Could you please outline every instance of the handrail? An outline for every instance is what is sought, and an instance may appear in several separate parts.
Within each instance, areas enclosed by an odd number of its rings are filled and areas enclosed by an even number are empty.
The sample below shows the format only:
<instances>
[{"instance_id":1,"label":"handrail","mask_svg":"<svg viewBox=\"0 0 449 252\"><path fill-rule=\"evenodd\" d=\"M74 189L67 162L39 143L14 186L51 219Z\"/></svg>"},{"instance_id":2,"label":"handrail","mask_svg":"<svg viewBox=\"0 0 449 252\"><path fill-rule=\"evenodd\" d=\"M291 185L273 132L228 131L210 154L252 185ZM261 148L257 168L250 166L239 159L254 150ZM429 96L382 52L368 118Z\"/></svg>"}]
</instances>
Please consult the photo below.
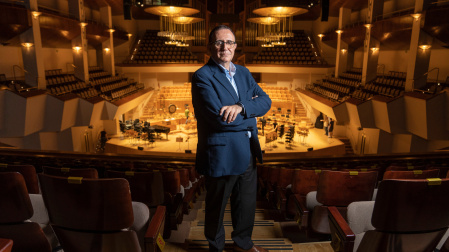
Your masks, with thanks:
<instances>
[{"instance_id":1,"label":"handrail","mask_svg":"<svg viewBox=\"0 0 449 252\"><path fill-rule=\"evenodd\" d=\"M434 70L437 70L437 76L436 80L438 81L439 72L439 68L437 67L434 68L428 71L422 75L418 77L413 79L412 82L412 90L415 90L414 85L415 85L415 81L422 78L422 77L426 76ZM427 81L427 78L426 79Z\"/></svg>"}]
</instances>

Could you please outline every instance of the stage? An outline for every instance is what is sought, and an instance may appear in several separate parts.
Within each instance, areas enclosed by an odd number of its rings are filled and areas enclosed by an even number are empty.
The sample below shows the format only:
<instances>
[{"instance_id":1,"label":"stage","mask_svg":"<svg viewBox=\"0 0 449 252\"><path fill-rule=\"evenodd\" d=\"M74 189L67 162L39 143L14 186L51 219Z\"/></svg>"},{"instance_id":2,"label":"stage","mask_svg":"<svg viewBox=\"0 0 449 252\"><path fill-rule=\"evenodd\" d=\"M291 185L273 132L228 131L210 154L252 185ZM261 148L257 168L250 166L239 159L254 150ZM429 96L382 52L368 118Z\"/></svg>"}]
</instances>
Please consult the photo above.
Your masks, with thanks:
<instances>
[{"instance_id":1,"label":"stage","mask_svg":"<svg viewBox=\"0 0 449 252\"><path fill-rule=\"evenodd\" d=\"M194 161L196 151L197 139L197 134L193 131L189 131L172 130L168 135L168 140L165 134L160 134L160 139L155 140L151 145L149 142L130 138L125 138L123 135L119 136L113 136L106 144L105 149L105 153L132 154L164 156L174 156L187 158L191 157ZM268 161L272 160L281 159L297 158L303 156L320 156L345 155L345 148L344 143L335 138L329 138L325 135L323 129L310 128L307 138L296 134L291 144L285 143L285 138L276 140L269 143L265 143L265 136L259 135L259 139L264 155L264 160Z\"/></svg>"}]
</instances>

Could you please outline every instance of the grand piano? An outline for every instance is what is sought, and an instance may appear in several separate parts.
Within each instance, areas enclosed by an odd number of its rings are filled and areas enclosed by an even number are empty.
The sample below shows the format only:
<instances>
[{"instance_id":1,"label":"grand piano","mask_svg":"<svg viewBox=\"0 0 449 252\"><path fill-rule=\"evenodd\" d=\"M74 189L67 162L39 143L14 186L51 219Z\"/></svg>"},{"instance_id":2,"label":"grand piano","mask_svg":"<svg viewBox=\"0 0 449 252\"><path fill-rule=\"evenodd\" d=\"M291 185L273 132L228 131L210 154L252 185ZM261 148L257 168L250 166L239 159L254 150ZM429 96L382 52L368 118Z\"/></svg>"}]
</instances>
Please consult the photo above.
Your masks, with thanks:
<instances>
[{"instance_id":1,"label":"grand piano","mask_svg":"<svg viewBox=\"0 0 449 252\"><path fill-rule=\"evenodd\" d=\"M160 133L164 133L166 134L166 138L168 141L168 135L170 131L170 127L163 126L159 125L151 125L150 127L149 125L149 129L148 127L150 133L156 132L159 136Z\"/></svg>"}]
</instances>

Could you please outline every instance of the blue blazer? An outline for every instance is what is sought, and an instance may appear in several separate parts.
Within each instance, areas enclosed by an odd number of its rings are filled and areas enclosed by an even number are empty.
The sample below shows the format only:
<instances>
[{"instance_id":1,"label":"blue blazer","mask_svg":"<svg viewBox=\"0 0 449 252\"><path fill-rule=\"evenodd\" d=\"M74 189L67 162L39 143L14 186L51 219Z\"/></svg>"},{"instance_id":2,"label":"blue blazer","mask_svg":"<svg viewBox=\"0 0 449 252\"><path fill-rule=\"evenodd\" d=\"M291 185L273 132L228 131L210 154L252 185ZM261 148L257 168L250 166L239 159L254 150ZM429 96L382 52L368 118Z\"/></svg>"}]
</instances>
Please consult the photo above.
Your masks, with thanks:
<instances>
[{"instance_id":1,"label":"blue blazer","mask_svg":"<svg viewBox=\"0 0 449 252\"><path fill-rule=\"evenodd\" d=\"M251 152L262 164L262 155L258 137L257 122L255 118L262 116L268 112L271 106L271 100L255 81L248 69L236 64L236 73L234 77L238 90L238 96L222 69L211 59L208 63L194 73L192 77L192 101L197 122L198 134L198 141L196 159L196 170L201 174L216 177L228 175L238 175L244 173L249 166ZM239 102L243 103L245 115L239 114L234 122L230 123L225 122L219 114L220 109L224 106L234 105ZM248 131L252 133L248 140Z\"/></svg>"}]
</instances>

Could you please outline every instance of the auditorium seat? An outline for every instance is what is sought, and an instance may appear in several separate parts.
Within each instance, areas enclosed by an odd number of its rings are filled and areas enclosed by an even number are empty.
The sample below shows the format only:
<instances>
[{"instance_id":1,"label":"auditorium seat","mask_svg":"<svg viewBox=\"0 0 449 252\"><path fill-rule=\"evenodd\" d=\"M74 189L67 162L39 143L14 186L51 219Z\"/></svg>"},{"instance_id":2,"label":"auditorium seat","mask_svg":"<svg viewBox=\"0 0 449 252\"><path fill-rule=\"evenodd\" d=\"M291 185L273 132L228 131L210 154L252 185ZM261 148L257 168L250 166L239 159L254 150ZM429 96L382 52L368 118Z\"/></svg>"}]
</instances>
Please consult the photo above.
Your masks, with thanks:
<instances>
[{"instance_id":1,"label":"auditorium seat","mask_svg":"<svg viewBox=\"0 0 449 252\"><path fill-rule=\"evenodd\" d=\"M154 251L156 247L156 238L162 233L165 213L165 207L160 205L151 220L149 210L145 204L138 202L132 202L129 184L125 179L92 179L71 177L66 178L42 174L39 174L43 198L49 214L50 221L64 251L77 251L81 252L90 251Z\"/></svg>"},{"instance_id":2,"label":"auditorium seat","mask_svg":"<svg viewBox=\"0 0 449 252\"><path fill-rule=\"evenodd\" d=\"M309 215L310 221L310 227L313 232L323 234L330 234L329 223L327 215L327 208L330 206L335 206L342 215L346 216L347 207L351 202L372 200L375 187L377 180L377 172L334 171L330 171L326 170L321 173L319 180L315 198L314 196L315 192L311 192L307 195L306 206L311 208L311 204L314 204L312 216Z\"/></svg>"},{"instance_id":3,"label":"auditorium seat","mask_svg":"<svg viewBox=\"0 0 449 252\"><path fill-rule=\"evenodd\" d=\"M309 192L316 191L320 175L322 171L318 169L314 170L299 169L295 169L292 180L291 192L288 192L286 196L285 196L288 200L286 204L286 216L294 217L298 224L302 227L307 227L308 223L308 218L309 211L314 209L308 209L306 205L306 197Z\"/></svg>"},{"instance_id":4,"label":"auditorium seat","mask_svg":"<svg viewBox=\"0 0 449 252\"><path fill-rule=\"evenodd\" d=\"M445 179L429 180L386 180L379 184L376 201L364 201L351 203L348 207L347 219L340 213L336 207L329 207L329 216L332 233L332 240L331 244L334 250L347 252L352 251L374 252L381 251L385 252L402 251L412 252L433 251L449 227L449 202L447 198L449 191L449 180Z\"/></svg>"},{"instance_id":5,"label":"auditorium seat","mask_svg":"<svg viewBox=\"0 0 449 252\"><path fill-rule=\"evenodd\" d=\"M57 168L45 166L42 166L44 174L55 176L66 177L79 177L97 179L98 177L98 172L96 169L92 168Z\"/></svg>"},{"instance_id":6,"label":"auditorium seat","mask_svg":"<svg viewBox=\"0 0 449 252\"><path fill-rule=\"evenodd\" d=\"M439 176L439 171L438 169L434 169L432 170L421 170L401 171L392 170L384 172L383 180L390 179L421 179L434 178L438 178Z\"/></svg>"},{"instance_id":7,"label":"auditorium seat","mask_svg":"<svg viewBox=\"0 0 449 252\"><path fill-rule=\"evenodd\" d=\"M0 172L19 172L23 177L25 181L28 192L28 193L33 194L39 194L39 187L37 175L35 167L32 165L14 165L2 164L4 165L0 165Z\"/></svg>"},{"instance_id":8,"label":"auditorium seat","mask_svg":"<svg viewBox=\"0 0 449 252\"><path fill-rule=\"evenodd\" d=\"M23 176L17 172L0 172L0 196L1 200L0 207L0 237L13 240L14 244L12 251L23 252L33 251L40 252L51 252L51 247L43 231L38 223L30 221L30 219L33 215L33 208Z\"/></svg>"}]
</instances>

